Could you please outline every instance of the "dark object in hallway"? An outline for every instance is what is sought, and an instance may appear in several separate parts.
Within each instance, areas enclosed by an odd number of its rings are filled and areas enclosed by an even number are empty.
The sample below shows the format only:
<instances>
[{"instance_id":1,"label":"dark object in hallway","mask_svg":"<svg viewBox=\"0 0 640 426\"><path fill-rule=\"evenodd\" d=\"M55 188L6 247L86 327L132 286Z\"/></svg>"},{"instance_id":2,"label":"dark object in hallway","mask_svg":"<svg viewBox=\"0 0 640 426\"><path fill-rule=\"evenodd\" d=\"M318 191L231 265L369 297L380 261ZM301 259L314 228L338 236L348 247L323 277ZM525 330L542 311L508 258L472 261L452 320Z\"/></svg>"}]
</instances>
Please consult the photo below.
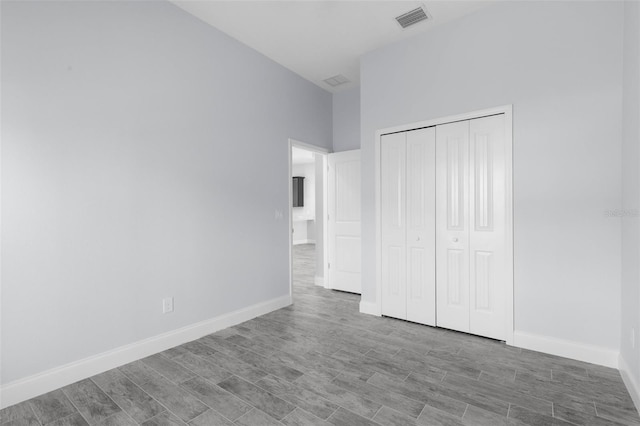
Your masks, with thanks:
<instances>
[{"instance_id":1,"label":"dark object in hallway","mask_svg":"<svg viewBox=\"0 0 640 426\"><path fill-rule=\"evenodd\" d=\"M293 187L292 191L293 197L293 207L304 207L304 177L293 177Z\"/></svg>"}]
</instances>

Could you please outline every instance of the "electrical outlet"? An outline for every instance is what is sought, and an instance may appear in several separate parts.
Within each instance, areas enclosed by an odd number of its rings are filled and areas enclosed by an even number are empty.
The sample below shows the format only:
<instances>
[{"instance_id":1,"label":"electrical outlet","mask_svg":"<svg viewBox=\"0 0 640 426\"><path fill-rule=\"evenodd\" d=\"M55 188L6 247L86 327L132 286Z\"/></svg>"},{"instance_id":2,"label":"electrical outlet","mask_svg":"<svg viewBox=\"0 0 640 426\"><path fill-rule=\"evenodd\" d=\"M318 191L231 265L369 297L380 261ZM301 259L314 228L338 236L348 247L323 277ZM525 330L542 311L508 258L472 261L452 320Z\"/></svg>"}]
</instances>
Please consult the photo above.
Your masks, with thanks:
<instances>
[{"instance_id":1,"label":"electrical outlet","mask_svg":"<svg viewBox=\"0 0 640 426\"><path fill-rule=\"evenodd\" d=\"M635 328L632 328L631 331L631 346L634 350L635 348Z\"/></svg>"},{"instance_id":2,"label":"electrical outlet","mask_svg":"<svg viewBox=\"0 0 640 426\"><path fill-rule=\"evenodd\" d=\"M163 312L164 314L169 313L174 311L174 302L173 297L163 298Z\"/></svg>"}]
</instances>

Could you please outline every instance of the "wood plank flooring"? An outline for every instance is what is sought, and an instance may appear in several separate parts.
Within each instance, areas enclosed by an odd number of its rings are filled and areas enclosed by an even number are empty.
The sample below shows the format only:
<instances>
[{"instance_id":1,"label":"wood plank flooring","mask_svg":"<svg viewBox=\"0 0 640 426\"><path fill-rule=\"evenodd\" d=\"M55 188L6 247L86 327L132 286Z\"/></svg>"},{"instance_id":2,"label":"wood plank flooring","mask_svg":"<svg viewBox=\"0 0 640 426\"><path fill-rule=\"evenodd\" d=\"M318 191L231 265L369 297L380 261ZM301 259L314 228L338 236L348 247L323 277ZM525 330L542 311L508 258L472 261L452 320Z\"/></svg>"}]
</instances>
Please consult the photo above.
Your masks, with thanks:
<instances>
[{"instance_id":1,"label":"wood plank flooring","mask_svg":"<svg viewBox=\"0 0 640 426\"><path fill-rule=\"evenodd\" d=\"M312 244L294 247L294 305L166 351L81 381L0 411L1 425L225 425L552 425L640 425L640 418L616 370L512 347L491 340L387 318L378 318L358 313L359 296L326 290L313 284L315 262Z\"/></svg>"}]
</instances>

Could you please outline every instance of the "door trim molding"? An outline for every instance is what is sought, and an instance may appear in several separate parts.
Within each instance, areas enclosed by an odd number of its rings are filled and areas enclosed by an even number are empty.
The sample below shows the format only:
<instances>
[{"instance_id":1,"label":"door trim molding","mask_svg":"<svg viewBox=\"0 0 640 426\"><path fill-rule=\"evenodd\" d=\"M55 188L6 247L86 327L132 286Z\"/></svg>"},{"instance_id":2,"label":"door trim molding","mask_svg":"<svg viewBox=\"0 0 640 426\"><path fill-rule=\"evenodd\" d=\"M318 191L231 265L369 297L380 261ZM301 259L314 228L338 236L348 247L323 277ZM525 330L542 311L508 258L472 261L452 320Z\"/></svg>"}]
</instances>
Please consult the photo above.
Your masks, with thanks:
<instances>
[{"instance_id":1,"label":"door trim molding","mask_svg":"<svg viewBox=\"0 0 640 426\"><path fill-rule=\"evenodd\" d=\"M381 137L386 134L409 131L455 122L481 118L494 115L504 114L505 120L505 138L506 156L509 160L506 166L506 203L508 207L506 213L506 236L507 244L505 248L507 260L506 310L506 344L514 345L514 298L513 249L513 157L512 153L513 141L513 130L512 105L506 105L498 107L491 108L429 120L422 121L381 129L375 132L375 220L376 226L375 230L376 258L376 301L361 301L360 312L380 316L382 315L382 288L381 284L382 272L381 225Z\"/></svg>"}]
</instances>

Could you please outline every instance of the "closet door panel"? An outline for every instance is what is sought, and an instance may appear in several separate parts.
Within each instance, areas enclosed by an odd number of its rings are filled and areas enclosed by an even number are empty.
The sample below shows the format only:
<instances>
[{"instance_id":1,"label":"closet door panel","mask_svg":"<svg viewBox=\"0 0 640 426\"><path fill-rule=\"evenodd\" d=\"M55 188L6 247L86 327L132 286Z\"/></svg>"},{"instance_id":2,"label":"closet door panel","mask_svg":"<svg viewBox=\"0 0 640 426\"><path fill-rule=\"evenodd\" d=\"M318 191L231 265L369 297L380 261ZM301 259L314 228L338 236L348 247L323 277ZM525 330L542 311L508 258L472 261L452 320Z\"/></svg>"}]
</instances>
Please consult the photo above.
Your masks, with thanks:
<instances>
[{"instance_id":1,"label":"closet door panel","mask_svg":"<svg viewBox=\"0 0 640 426\"><path fill-rule=\"evenodd\" d=\"M382 270L382 314L393 317L403 319L407 318L406 300L407 296L407 268L406 232L407 228L406 219L406 133L400 133L381 136L381 216Z\"/></svg>"},{"instance_id":2,"label":"closet door panel","mask_svg":"<svg viewBox=\"0 0 640 426\"><path fill-rule=\"evenodd\" d=\"M504 124L504 115L470 120L470 227L470 333L502 340L506 337L506 302L505 298L506 286L505 241L506 199L506 174Z\"/></svg>"},{"instance_id":3,"label":"closet door panel","mask_svg":"<svg viewBox=\"0 0 640 426\"><path fill-rule=\"evenodd\" d=\"M434 326L436 314L435 297L436 292L435 283L435 127L406 132L406 183L407 193L406 210L407 228L406 232L407 264L407 320Z\"/></svg>"},{"instance_id":4,"label":"closet door panel","mask_svg":"<svg viewBox=\"0 0 640 426\"><path fill-rule=\"evenodd\" d=\"M469 180L469 122L465 121L436 126L436 277L437 299L437 326L465 332L469 332Z\"/></svg>"}]
</instances>

